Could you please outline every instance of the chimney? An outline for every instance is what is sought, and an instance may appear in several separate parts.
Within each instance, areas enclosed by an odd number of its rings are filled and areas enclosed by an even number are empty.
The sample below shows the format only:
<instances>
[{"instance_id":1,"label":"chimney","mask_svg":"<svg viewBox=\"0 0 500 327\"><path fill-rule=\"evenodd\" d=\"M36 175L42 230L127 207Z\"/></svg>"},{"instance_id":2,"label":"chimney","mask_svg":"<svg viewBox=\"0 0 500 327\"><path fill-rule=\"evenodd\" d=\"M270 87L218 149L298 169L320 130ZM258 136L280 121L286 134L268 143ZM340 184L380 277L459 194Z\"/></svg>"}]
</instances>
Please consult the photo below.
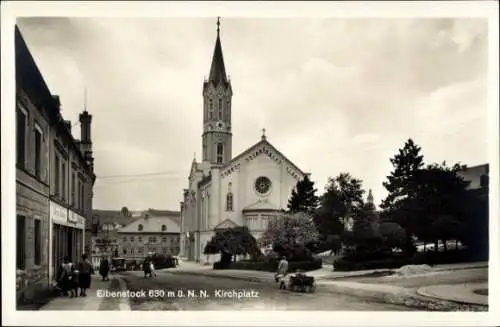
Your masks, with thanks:
<instances>
[{"instance_id":1,"label":"chimney","mask_svg":"<svg viewBox=\"0 0 500 327\"><path fill-rule=\"evenodd\" d=\"M87 144L91 145L92 144L91 137L91 129L92 115L90 115L86 110L84 111L79 116L79 120L81 128L81 142Z\"/></svg>"}]
</instances>

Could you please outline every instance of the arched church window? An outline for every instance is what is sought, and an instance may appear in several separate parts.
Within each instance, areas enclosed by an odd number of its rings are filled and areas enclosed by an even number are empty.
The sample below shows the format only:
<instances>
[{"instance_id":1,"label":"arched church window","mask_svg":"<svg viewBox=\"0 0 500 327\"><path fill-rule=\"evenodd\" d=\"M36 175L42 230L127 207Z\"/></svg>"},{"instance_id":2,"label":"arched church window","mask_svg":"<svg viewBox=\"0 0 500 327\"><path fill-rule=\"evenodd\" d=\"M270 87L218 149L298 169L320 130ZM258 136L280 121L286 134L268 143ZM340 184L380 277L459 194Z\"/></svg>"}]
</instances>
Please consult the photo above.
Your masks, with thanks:
<instances>
[{"instance_id":1,"label":"arched church window","mask_svg":"<svg viewBox=\"0 0 500 327\"><path fill-rule=\"evenodd\" d=\"M221 120L223 119L223 114L222 99L219 99L218 112L218 119Z\"/></svg>"},{"instance_id":2,"label":"arched church window","mask_svg":"<svg viewBox=\"0 0 500 327\"><path fill-rule=\"evenodd\" d=\"M217 143L217 163L222 163L223 161L223 144L221 143Z\"/></svg>"},{"instance_id":3,"label":"arched church window","mask_svg":"<svg viewBox=\"0 0 500 327\"><path fill-rule=\"evenodd\" d=\"M233 211L233 195L230 191L227 195L226 200L226 211Z\"/></svg>"},{"instance_id":4,"label":"arched church window","mask_svg":"<svg viewBox=\"0 0 500 327\"><path fill-rule=\"evenodd\" d=\"M226 113L225 111L226 116L226 120L228 120L228 122L231 118L230 117L230 103L228 100L226 103Z\"/></svg>"},{"instance_id":5,"label":"arched church window","mask_svg":"<svg viewBox=\"0 0 500 327\"><path fill-rule=\"evenodd\" d=\"M213 118L213 101L211 98L209 101L209 120L212 120Z\"/></svg>"}]
</instances>

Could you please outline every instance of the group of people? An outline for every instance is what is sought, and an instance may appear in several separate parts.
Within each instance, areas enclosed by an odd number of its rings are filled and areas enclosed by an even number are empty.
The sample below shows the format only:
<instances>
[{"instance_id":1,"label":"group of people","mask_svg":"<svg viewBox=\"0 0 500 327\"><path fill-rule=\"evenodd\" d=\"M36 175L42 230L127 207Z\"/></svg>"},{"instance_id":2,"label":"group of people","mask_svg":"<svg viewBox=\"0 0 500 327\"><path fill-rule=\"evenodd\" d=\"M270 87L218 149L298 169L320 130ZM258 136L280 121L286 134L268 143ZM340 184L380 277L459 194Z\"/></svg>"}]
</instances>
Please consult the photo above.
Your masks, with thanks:
<instances>
[{"instance_id":1,"label":"group of people","mask_svg":"<svg viewBox=\"0 0 500 327\"><path fill-rule=\"evenodd\" d=\"M74 297L83 296L83 297L87 296L87 291L91 285L91 276L93 272L93 268L91 263L86 254L83 254L79 263L74 264L68 256L64 257L63 261L61 265L57 281L58 286L62 292L64 296Z\"/></svg>"}]
</instances>

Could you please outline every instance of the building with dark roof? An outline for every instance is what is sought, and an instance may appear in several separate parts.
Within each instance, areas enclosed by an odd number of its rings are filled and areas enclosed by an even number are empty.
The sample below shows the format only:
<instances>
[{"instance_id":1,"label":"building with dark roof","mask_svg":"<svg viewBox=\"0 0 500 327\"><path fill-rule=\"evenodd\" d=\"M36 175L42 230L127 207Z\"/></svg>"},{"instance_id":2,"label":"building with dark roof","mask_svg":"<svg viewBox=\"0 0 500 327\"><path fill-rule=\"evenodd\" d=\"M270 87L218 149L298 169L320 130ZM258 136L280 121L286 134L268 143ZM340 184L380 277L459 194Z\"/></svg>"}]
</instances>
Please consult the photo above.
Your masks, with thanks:
<instances>
[{"instance_id":1,"label":"building with dark roof","mask_svg":"<svg viewBox=\"0 0 500 327\"><path fill-rule=\"evenodd\" d=\"M160 210L149 209L143 213L142 217L134 218L132 222L125 226L117 230L119 237L119 256L131 260L142 260L150 253L156 253L172 255L178 255L180 250L180 211Z\"/></svg>"},{"instance_id":2,"label":"building with dark roof","mask_svg":"<svg viewBox=\"0 0 500 327\"><path fill-rule=\"evenodd\" d=\"M71 123L62 118L59 97L52 94L46 84L20 31L16 25L15 32L16 125L16 213L17 217L16 230L16 279L17 300L22 302L37 297L37 293L48 287L57 274L63 257L68 256L74 261L79 260L85 249L85 222L91 218L92 211L93 185L96 179L93 168L92 142L90 134L92 116L85 110L80 116L81 140L76 140L71 134Z\"/></svg>"}]
</instances>

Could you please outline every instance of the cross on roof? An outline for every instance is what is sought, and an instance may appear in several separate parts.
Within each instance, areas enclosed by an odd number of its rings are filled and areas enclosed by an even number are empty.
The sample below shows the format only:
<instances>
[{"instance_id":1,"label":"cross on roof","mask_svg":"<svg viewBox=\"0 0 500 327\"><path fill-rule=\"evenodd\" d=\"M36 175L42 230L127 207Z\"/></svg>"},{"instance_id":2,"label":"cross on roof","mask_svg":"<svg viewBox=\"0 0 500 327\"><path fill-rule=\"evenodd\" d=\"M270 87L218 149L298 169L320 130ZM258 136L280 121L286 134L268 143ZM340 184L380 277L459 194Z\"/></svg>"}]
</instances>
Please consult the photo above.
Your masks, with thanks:
<instances>
[{"instance_id":1,"label":"cross on roof","mask_svg":"<svg viewBox=\"0 0 500 327\"><path fill-rule=\"evenodd\" d=\"M266 130L265 128L262 128L262 139L266 139L266 134L265 136Z\"/></svg>"},{"instance_id":2,"label":"cross on roof","mask_svg":"<svg viewBox=\"0 0 500 327\"><path fill-rule=\"evenodd\" d=\"M219 34L220 30L220 17L218 17L217 20L217 31Z\"/></svg>"}]
</instances>

